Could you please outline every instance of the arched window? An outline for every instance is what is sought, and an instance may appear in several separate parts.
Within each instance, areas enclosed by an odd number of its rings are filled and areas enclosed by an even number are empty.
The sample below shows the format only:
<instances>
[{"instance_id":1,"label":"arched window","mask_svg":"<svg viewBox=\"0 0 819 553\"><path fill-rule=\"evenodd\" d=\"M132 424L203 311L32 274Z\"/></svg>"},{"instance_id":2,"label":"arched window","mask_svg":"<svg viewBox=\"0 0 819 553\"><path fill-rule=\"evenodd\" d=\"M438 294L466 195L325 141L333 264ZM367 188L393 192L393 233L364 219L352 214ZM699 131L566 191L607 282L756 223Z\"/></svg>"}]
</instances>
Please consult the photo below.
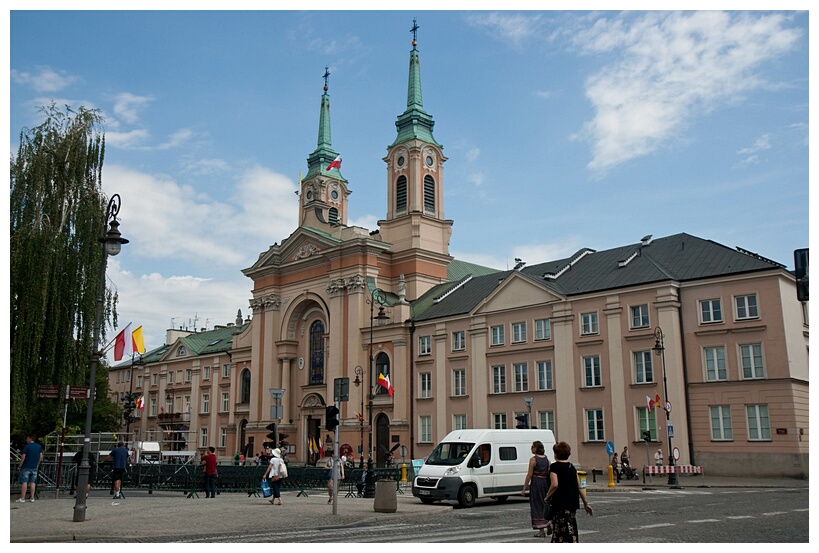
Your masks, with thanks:
<instances>
[{"instance_id":1,"label":"arched window","mask_svg":"<svg viewBox=\"0 0 819 553\"><path fill-rule=\"evenodd\" d=\"M249 403L250 399L250 394L251 374L250 370L246 368L242 371L241 378L241 382L240 403Z\"/></svg>"},{"instance_id":2,"label":"arched window","mask_svg":"<svg viewBox=\"0 0 819 553\"><path fill-rule=\"evenodd\" d=\"M338 209L334 207L333 207L329 209L329 223L332 225L337 225L339 224L338 217Z\"/></svg>"},{"instance_id":3,"label":"arched window","mask_svg":"<svg viewBox=\"0 0 819 553\"><path fill-rule=\"evenodd\" d=\"M324 359L325 355L324 348L324 324L320 321L315 321L310 328L310 342L309 346L310 356L310 384L324 384Z\"/></svg>"},{"instance_id":4,"label":"arched window","mask_svg":"<svg viewBox=\"0 0 819 553\"><path fill-rule=\"evenodd\" d=\"M402 212L406 212L407 208L407 180L406 176L402 175L398 177L396 184L396 212L400 213Z\"/></svg>"},{"instance_id":5,"label":"arched window","mask_svg":"<svg viewBox=\"0 0 819 553\"><path fill-rule=\"evenodd\" d=\"M392 378L390 375L390 361L388 355L381 351L375 358L375 377L378 378L378 375L383 374L390 378L392 384ZM387 394L387 389L378 385L377 395Z\"/></svg>"},{"instance_id":6,"label":"arched window","mask_svg":"<svg viewBox=\"0 0 819 553\"><path fill-rule=\"evenodd\" d=\"M434 215L436 207L435 190L435 182L432 176L426 175L424 178L424 213Z\"/></svg>"}]
</instances>

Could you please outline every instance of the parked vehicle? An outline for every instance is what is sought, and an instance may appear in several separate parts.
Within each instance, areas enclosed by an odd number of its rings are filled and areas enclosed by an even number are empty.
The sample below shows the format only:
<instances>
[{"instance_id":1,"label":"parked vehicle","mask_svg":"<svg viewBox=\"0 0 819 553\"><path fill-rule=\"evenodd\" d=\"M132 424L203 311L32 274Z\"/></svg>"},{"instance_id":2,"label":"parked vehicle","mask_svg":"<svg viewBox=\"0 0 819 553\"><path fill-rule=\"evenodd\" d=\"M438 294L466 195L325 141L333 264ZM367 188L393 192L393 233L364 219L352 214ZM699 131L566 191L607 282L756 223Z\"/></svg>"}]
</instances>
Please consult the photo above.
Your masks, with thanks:
<instances>
[{"instance_id":1,"label":"parked vehicle","mask_svg":"<svg viewBox=\"0 0 819 553\"><path fill-rule=\"evenodd\" d=\"M549 457L556 441L551 430L529 429L470 429L451 432L435 448L420 468L413 482L412 495L429 504L439 500L457 501L461 507L472 507L478 499L490 497L503 502L511 495L519 493L528 469L532 443L537 440L541 441Z\"/></svg>"}]
</instances>

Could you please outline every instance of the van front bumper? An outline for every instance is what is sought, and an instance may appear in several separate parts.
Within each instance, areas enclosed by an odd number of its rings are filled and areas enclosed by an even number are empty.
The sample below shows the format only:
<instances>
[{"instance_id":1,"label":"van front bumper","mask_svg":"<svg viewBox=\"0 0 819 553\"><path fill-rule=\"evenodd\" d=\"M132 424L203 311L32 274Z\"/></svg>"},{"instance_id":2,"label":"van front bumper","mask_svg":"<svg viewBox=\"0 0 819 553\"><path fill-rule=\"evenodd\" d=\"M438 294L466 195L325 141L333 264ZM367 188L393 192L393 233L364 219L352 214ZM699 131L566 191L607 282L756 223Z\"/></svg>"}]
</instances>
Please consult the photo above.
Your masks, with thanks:
<instances>
[{"instance_id":1,"label":"van front bumper","mask_svg":"<svg viewBox=\"0 0 819 553\"><path fill-rule=\"evenodd\" d=\"M464 481L460 477L432 478L418 477L413 482L412 491L413 497L424 498L428 498L434 500L457 500L459 491Z\"/></svg>"}]
</instances>

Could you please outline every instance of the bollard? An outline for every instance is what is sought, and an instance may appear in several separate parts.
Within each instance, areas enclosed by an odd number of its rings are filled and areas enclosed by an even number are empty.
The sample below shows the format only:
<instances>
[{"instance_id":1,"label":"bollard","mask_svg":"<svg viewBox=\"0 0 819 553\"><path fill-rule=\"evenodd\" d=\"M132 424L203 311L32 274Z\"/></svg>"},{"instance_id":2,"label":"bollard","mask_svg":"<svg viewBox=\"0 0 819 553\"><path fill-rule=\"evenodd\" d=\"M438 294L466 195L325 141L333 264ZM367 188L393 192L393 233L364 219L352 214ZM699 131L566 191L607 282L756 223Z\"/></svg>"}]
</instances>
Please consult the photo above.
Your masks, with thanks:
<instances>
[{"instance_id":1,"label":"bollard","mask_svg":"<svg viewBox=\"0 0 819 553\"><path fill-rule=\"evenodd\" d=\"M577 471L577 473L580 479L580 485L581 493L585 494L586 486L586 472L584 471Z\"/></svg>"},{"instance_id":2,"label":"bollard","mask_svg":"<svg viewBox=\"0 0 819 553\"><path fill-rule=\"evenodd\" d=\"M386 480L375 482L374 512L393 513L397 511L397 501L396 488L391 481Z\"/></svg>"},{"instance_id":3,"label":"bollard","mask_svg":"<svg viewBox=\"0 0 819 553\"><path fill-rule=\"evenodd\" d=\"M402 463L401 466L401 476L400 480L403 484L407 482L407 472L406 463Z\"/></svg>"},{"instance_id":4,"label":"bollard","mask_svg":"<svg viewBox=\"0 0 819 553\"><path fill-rule=\"evenodd\" d=\"M611 488L615 487L614 476L614 472L613 468L610 464L608 467L608 487Z\"/></svg>"}]
</instances>

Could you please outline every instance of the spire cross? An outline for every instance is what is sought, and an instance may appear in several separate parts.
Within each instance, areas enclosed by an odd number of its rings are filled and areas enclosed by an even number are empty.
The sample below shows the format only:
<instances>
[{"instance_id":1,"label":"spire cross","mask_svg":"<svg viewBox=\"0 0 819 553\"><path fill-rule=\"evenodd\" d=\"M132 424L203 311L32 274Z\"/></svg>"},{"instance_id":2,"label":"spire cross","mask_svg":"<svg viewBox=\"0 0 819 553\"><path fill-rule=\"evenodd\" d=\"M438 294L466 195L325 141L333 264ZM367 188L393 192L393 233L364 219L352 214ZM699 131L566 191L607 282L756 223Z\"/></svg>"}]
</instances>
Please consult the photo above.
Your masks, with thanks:
<instances>
[{"instance_id":1,"label":"spire cross","mask_svg":"<svg viewBox=\"0 0 819 553\"><path fill-rule=\"evenodd\" d=\"M328 79L330 74L327 65L325 68L325 72L323 76L324 80L324 90L327 91L328 87Z\"/></svg>"},{"instance_id":2,"label":"spire cross","mask_svg":"<svg viewBox=\"0 0 819 553\"><path fill-rule=\"evenodd\" d=\"M417 42L417 31L419 27L416 22L416 20L414 17L413 22L413 26L410 30L413 34L413 46L415 46Z\"/></svg>"}]
</instances>

